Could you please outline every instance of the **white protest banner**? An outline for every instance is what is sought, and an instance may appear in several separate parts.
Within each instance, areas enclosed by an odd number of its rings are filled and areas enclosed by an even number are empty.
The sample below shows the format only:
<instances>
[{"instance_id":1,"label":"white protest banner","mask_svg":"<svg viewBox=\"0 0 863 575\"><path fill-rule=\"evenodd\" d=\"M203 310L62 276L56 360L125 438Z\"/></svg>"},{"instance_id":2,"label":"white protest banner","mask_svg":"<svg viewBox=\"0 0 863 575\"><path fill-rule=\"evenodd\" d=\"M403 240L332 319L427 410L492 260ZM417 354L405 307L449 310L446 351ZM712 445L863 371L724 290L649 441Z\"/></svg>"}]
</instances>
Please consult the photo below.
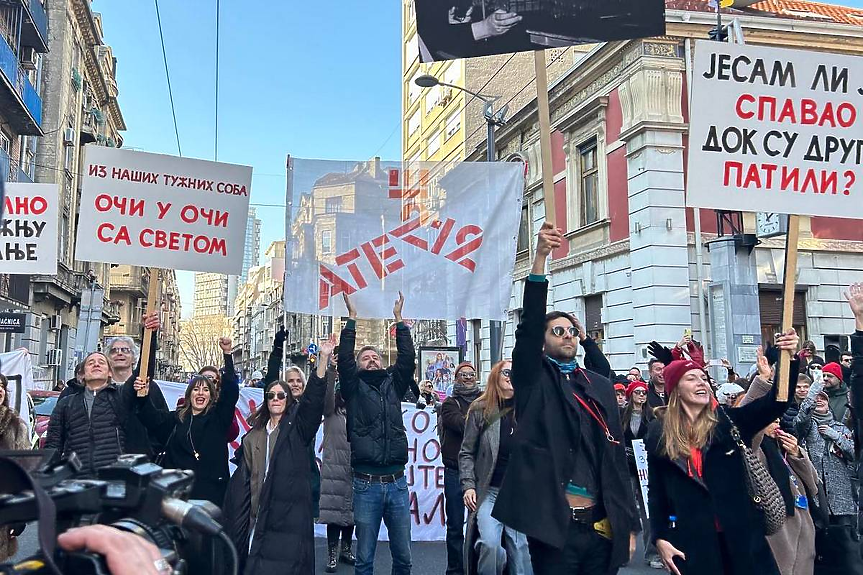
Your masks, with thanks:
<instances>
[{"instance_id":1,"label":"white protest banner","mask_svg":"<svg viewBox=\"0 0 863 575\"><path fill-rule=\"evenodd\" d=\"M36 388L33 377L31 357L27 349L20 348L9 352L0 353L0 371L7 379L8 383L7 392L9 396L9 405L16 411L27 426L29 434L33 433L34 417L26 397L27 391Z\"/></svg>"},{"instance_id":2,"label":"white protest banner","mask_svg":"<svg viewBox=\"0 0 863 575\"><path fill-rule=\"evenodd\" d=\"M697 41L695 54L690 120L687 206L718 209L853 218L863 218L863 174L859 170L863 157L863 118L859 117L858 108L863 102L863 59L851 56L705 41Z\"/></svg>"},{"instance_id":3,"label":"white protest banner","mask_svg":"<svg viewBox=\"0 0 863 575\"><path fill-rule=\"evenodd\" d=\"M75 256L77 260L105 262L228 274L240 274L242 270L252 171L250 167L98 146L87 145L85 155L81 204Z\"/></svg>"},{"instance_id":4,"label":"white protest banner","mask_svg":"<svg viewBox=\"0 0 863 575\"><path fill-rule=\"evenodd\" d=\"M402 410L408 441L408 463L405 470L410 490L410 505L412 521L412 541L441 541L445 539L445 524L443 494L444 470L440 454L440 447L437 436L437 415L431 411L418 410L414 404L402 403ZM245 434L250 428L247 422L249 415L254 412L263 400L263 389L242 387L235 412L240 429L240 436L229 444L229 458L233 457L235 451L240 445ZM179 399L184 396L186 384L166 381L157 381L170 409L175 409ZM318 431L315 446L315 452L319 467L322 459L323 424ZM316 525L316 535L326 537L326 525ZM382 526L380 536L381 540L387 540L386 528ZM231 474L236 466L230 464Z\"/></svg>"},{"instance_id":5,"label":"white protest banner","mask_svg":"<svg viewBox=\"0 0 863 575\"><path fill-rule=\"evenodd\" d=\"M648 478L648 465L646 448L642 439L632 440L632 445L634 453L640 488L643 508L646 516L649 519L648 496L649 483Z\"/></svg>"},{"instance_id":6,"label":"white protest banner","mask_svg":"<svg viewBox=\"0 0 863 575\"><path fill-rule=\"evenodd\" d=\"M14 274L38 274L55 275L57 270L58 187L54 184L6 183L3 216L0 220L0 269L3 273Z\"/></svg>"},{"instance_id":7,"label":"white protest banner","mask_svg":"<svg viewBox=\"0 0 863 575\"><path fill-rule=\"evenodd\" d=\"M288 251L286 270L285 309L292 312L337 316L347 315L341 293L349 294L361 318L390 318L399 290L405 294L404 317L456 320L460 317L505 320L512 290L511 278L515 257L523 191L523 164L509 162L421 163L403 171L398 163L386 168L375 162L362 162L338 169L346 163L293 159L287 203L294 208L287 229Z\"/></svg>"}]
</instances>

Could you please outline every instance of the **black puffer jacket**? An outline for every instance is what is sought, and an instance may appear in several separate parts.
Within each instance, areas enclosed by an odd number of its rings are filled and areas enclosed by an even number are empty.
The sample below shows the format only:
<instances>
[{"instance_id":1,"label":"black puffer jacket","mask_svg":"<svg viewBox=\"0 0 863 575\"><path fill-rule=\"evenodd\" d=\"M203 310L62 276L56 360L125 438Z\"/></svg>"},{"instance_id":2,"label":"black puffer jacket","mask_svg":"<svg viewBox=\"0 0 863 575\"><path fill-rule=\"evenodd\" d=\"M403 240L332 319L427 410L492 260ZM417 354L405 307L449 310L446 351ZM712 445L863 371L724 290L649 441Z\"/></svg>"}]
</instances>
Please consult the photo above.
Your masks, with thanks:
<instances>
[{"instance_id":1,"label":"black puffer jacket","mask_svg":"<svg viewBox=\"0 0 863 575\"><path fill-rule=\"evenodd\" d=\"M401 400L413 380L415 368L415 352L409 328L398 322L396 332L397 358L394 366L385 370L359 371L354 355L356 336L355 322L350 321L341 333L338 360L338 368L341 394L347 405L347 420L348 436L351 447L351 466L356 470L360 467L383 467L404 466L408 459L408 447L401 407Z\"/></svg>"},{"instance_id":2,"label":"black puffer jacket","mask_svg":"<svg viewBox=\"0 0 863 575\"><path fill-rule=\"evenodd\" d=\"M52 413L46 437L45 448L55 449L63 456L75 451L82 464L82 471L93 476L96 469L112 463L125 452L126 422L132 413L135 394L133 385L127 384L119 386L111 382L108 386L96 393L91 413L88 415L84 398L85 386L78 386L59 400Z\"/></svg>"}]
</instances>

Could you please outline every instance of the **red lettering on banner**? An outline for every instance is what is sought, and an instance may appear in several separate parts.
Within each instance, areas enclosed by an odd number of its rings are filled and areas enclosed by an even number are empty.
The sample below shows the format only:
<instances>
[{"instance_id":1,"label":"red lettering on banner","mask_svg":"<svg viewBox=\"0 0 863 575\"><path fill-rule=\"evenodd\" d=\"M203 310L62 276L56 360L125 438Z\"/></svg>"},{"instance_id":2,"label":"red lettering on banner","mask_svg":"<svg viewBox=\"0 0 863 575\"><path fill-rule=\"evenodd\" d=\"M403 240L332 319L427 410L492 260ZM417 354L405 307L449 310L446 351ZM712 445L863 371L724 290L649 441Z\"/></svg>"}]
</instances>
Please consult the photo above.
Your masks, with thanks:
<instances>
[{"instance_id":1,"label":"red lettering on banner","mask_svg":"<svg viewBox=\"0 0 863 575\"><path fill-rule=\"evenodd\" d=\"M391 235L428 252L428 243L426 240L409 233L417 229L426 222L421 222L419 215L417 217L408 221L390 232Z\"/></svg>"},{"instance_id":2,"label":"red lettering on banner","mask_svg":"<svg viewBox=\"0 0 863 575\"><path fill-rule=\"evenodd\" d=\"M797 124L848 128L854 125L857 113L854 104L847 102L838 103L826 102L821 108L815 100L804 98L798 102L790 98L779 101L774 96L755 96L751 94L743 94L738 97L735 107L736 116L745 120L755 119L759 121L766 121Z\"/></svg>"},{"instance_id":3,"label":"red lettering on banner","mask_svg":"<svg viewBox=\"0 0 863 575\"><path fill-rule=\"evenodd\" d=\"M39 196L28 197L24 196L6 196L4 201L5 213L8 215L40 215L45 212L48 206L47 200L43 197Z\"/></svg>"},{"instance_id":4,"label":"red lettering on banner","mask_svg":"<svg viewBox=\"0 0 863 575\"><path fill-rule=\"evenodd\" d=\"M358 291L346 281L322 264L319 264L319 271L320 276L319 283L319 302L320 310L328 307L331 298L341 293L346 293L348 296Z\"/></svg>"},{"instance_id":5,"label":"red lettering on banner","mask_svg":"<svg viewBox=\"0 0 863 575\"><path fill-rule=\"evenodd\" d=\"M447 218L443 223L439 220L435 220L431 225L436 229L441 230L435 242L432 247L431 252L435 254L439 254L452 231L455 224L455 220L451 218Z\"/></svg>"},{"instance_id":6,"label":"red lettering on banner","mask_svg":"<svg viewBox=\"0 0 863 575\"><path fill-rule=\"evenodd\" d=\"M723 185L727 187L735 187L743 189L775 189L792 192L837 195L841 193L846 196L851 194L851 189L856 181L856 174L851 170L840 173L834 170L779 166L775 164L744 164L740 162L729 161L725 163ZM840 174L843 179L840 184Z\"/></svg>"},{"instance_id":7,"label":"red lettering on banner","mask_svg":"<svg viewBox=\"0 0 863 575\"><path fill-rule=\"evenodd\" d=\"M423 513L423 519L425 524L430 525L437 515L439 517L439 521L441 526L445 525L444 506L444 497L442 492L438 496L430 513Z\"/></svg>"},{"instance_id":8,"label":"red lettering on banner","mask_svg":"<svg viewBox=\"0 0 863 575\"><path fill-rule=\"evenodd\" d=\"M475 225L466 225L459 230L456 235L456 242L460 247L444 257L463 266L470 271L475 272L476 264L471 258L465 257L479 248L482 244L482 228ZM466 243L468 236L475 236Z\"/></svg>"},{"instance_id":9,"label":"red lettering on banner","mask_svg":"<svg viewBox=\"0 0 863 575\"><path fill-rule=\"evenodd\" d=\"M380 253L373 248L382 248L390 243L388 236L385 234L364 243L360 247L378 278L382 279L390 273L393 273L405 267L404 262L400 259L386 263L386 261L398 256L395 248L391 246L384 248Z\"/></svg>"},{"instance_id":10,"label":"red lettering on banner","mask_svg":"<svg viewBox=\"0 0 863 575\"><path fill-rule=\"evenodd\" d=\"M360 257L359 249L355 248L347 252L340 255L335 258L336 265L341 266L348 264L348 270L357 285L358 289L363 289L368 286L356 263L349 263L359 259Z\"/></svg>"},{"instance_id":11,"label":"red lettering on banner","mask_svg":"<svg viewBox=\"0 0 863 575\"><path fill-rule=\"evenodd\" d=\"M421 220L428 220L428 210L430 173L429 169L411 170L403 171L404 183L400 179L400 171L395 169L389 171L389 187L388 198L393 199L402 199L401 221L407 221L415 211ZM412 177L416 177L416 182L412 181Z\"/></svg>"}]
</instances>

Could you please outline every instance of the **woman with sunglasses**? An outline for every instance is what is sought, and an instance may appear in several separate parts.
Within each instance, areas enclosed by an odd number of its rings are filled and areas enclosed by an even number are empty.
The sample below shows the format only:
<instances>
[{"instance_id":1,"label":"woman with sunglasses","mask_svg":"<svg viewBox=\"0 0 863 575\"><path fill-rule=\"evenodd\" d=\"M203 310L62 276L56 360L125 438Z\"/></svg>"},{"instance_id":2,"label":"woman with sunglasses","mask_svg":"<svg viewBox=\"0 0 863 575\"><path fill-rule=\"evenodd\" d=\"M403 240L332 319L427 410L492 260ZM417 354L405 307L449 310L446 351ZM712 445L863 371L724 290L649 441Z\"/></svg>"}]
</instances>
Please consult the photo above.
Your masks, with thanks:
<instances>
[{"instance_id":1,"label":"woman with sunglasses","mask_svg":"<svg viewBox=\"0 0 863 575\"><path fill-rule=\"evenodd\" d=\"M248 555L244 572L259 575L294 573L298 574L315 573L315 560L311 474L309 463L309 449L313 444L323 416L326 387L326 367L335 346L335 337L320 345L320 356L316 370L311 376L307 386L298 398L292 397L288 383L273 384L267 389L266 404L261 406L254 424L259 430L256 445L244 443L244 461L252 463L251 475L256 476L260 495L256 499L256 516L253 530L249 538ZM240 516L231 509L225 509L229 516ZM281 416L273 416L279 411L283 411Z\"/></svg>"},{"instance_id":2,"label":"woman with sunglasses","mask_svg":"<svg viewBox=\"0 0 863 575\"><path fill-rule=\"evenodd\" d=\"M642 499L641 487L632 442L636 440L643 440L647 434L650 422L654 419L653 410L647 402L648 384L640 380L634 380L627 386L625 393L628 402L621 412L621 421L624 431L625 446L633 495L639 511L642 528L642 537L644 544L645 562L656 568L662 568L662 565L651 542L649 525L645 511L646 507Z\"/></svg>"},{"instance_id":3,"label":"woman with sunglasses","mask_svg":"<svg viewBox=\"0 0 863 575\"><path fill-rule=\"evenodd\" d=\"M507 466L516 428L513 388L510 379L512 362L505 360L496 364L490 372L485 391L469 408L459 460L461 482L464 493L464 502L470 511L464 554L465 574L490 575L501 575L506 564L510 575L533 575L526 536L500 522L491 515Z\"/></svg>"},{"instance_id":4,"label":"woman with sunglasses","mask_svg":"<svg viewBox=\"0 0 863 575\"><path fill-rule=\"evenodd\" d=\"M206 499L222 507L229 475L228 468L228 454L225 437L234 419L234 411L239 395L239 388L231 354L232 346L231 339L224 337L218 341L224 355L225 368L221 383L221 391L217 389L213 379L199 374L192 377L186 388L183 405L173 412L167 412L156 409L149 397L138 398L138 416L150 432L166 446L160 465L167 468L192 470L195 475L189 499ZM139 378L135 384L136 389L149 389L148 382Z\"/></svg>"}]
</instances>

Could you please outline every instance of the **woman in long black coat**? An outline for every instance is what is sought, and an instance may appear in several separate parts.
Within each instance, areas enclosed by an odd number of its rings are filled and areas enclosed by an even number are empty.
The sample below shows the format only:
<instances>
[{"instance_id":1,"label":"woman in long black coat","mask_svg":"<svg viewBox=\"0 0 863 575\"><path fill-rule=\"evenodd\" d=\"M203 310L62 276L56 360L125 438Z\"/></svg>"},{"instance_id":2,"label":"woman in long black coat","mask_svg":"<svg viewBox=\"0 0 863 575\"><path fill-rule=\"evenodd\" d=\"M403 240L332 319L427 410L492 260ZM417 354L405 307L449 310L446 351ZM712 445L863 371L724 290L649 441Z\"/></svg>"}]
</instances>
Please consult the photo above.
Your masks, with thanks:
<instances>
[{"instance_id":1,"label":"woman in long black coat","mask_svg":"<svg viewBox=\"0 0 863 575\"><path fill-rule=\"evenodd\" d=\"M646 441L649 475L649 507L652 536L664 566L675 575L779 575L779 570L767 542L762 514L751 501L746 486L746 471L742 454L732 437L732 420L746 445L751 444L753 437L785 411L789 401L776 401L776 385L770 393L743 407L721 410L711 392L707 377L700 365L688 360L677 360L668 365L663 372L669 401L668 407L657 409L657 419L651 424ZM789 381L789 396L793 397L799 365L794 360L788 373L780 375ZM778 339L781 348L796 351L798 336L792 331Z\"/></svg>"},{"instance_id":2,"label":"woman in long black coat","mask_svg":"<svg viewBox=\"0 0 863 575\"><path fill-rule=\"evenodd\" d=\"M307 575L315 573L313 510L309 449L314 441L323 416L327 362L336 343L334 337L321 345L321 352L316 373L312 373L304 393L288 410L279 423L279 432L261 493L256 525L244 572L248 575ZM232 510L226 510L233 517Z\"/></svg>"},{"instance_id":3,"label":"woman in long black coat","mask_svg":"<svg viewBox=\"0 0 863 575\"><path fill-rule=\"evenodd\" d=\"M229 338L221 338L219 344L224 353L225 366L221 381L221 388L218 392L212 379L202 375L194 375L188 384L183 405L174 412L158 410L149 397L138 398L138 416L153 436L165 446L165 454L161 464L164 468L193 470L195 477L189 499L205 499L221 507L224 501L229 476L227 447L225 436L234 419L235 407L239 397L239 387L230 352L232 344ZM139 378L135 384L136 389L145 383Z\"/></svg>"}]
</instances>

